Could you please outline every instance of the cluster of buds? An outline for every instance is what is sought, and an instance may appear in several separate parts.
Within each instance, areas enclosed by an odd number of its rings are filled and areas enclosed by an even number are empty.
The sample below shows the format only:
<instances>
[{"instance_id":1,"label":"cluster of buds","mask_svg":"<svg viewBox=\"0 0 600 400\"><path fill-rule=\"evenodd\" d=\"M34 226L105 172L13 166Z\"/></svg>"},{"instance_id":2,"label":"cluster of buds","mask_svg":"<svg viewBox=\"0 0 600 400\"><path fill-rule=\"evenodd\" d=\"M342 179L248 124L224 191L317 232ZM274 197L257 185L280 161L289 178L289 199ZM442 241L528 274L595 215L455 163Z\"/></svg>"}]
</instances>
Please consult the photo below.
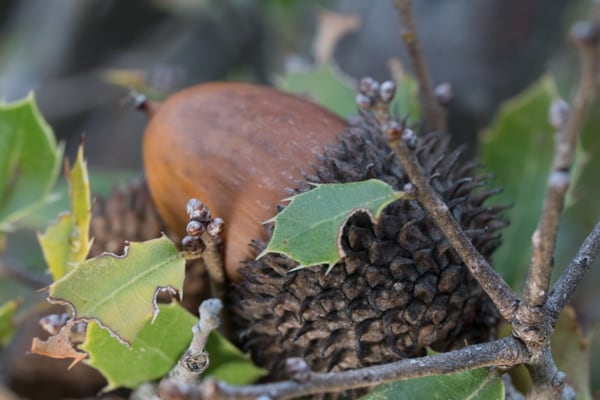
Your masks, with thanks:
<instances>
[{"instance_id":1,"label":"cluster of buds","mask_svg":"<svg viewBox=\"0 0 600 400\"><path fill-rule=\"evenodd\" d=\"M396 118L391 117L390 107L396 92L396 84L392 81L388 80L381 83L370 77L366 77L361 80L358 93L355 100L358 108L364 111L371 111L381 126L384 134L388 141L395 141L401 137L410 144L415 142L416 138L413 131L405 127L404 121L400 121Z\"/></svg>"},{"instance_id":2,"label":"cluster of buds","mask_svg":"<svg viewBox=\"0 0 600 400\"><path fill-rule=\"evenodd\" d=\"M198 199L193 198L188 201L186 208L189 219L186 229L187 235L182 239L181 243L184 250L193 253L202 253L206 247L204 240L208 239L215 240L220 242L220 235L223 231L224 225L223 219L217 217L213 218L207 206Z\"/></svg>"},{"instance_id":3,"label":"cluster of buds","mask_svg":"<svg viewBox=\"0 0 600 400\"><path fill-rule=\"evenodd\" d=\"M396 93L396 84L390 80L380 83L374 79L369 77L366 77L360 80L359 92L356 96L355 100L358 108L365 111L371 111L382 125L391 122L392 118L390 116L390 105Z\"/></svg>"}]
</instances>

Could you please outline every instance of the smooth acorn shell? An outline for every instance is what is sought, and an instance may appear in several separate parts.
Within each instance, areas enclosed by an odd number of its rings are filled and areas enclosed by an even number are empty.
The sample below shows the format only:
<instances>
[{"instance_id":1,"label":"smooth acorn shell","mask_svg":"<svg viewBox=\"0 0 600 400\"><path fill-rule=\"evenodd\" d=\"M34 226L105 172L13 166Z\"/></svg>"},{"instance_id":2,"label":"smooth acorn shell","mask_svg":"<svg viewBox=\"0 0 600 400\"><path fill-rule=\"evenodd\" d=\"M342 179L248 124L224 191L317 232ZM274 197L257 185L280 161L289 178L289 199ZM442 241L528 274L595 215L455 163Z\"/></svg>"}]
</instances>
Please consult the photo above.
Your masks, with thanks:
<instances>
[{"instance_id":1,"label":"smooth acorn shell","mask_svg":"<svg viewBox=\"0 0 600 400\"><path fill-rule=\"evenodd\" d=\"M249 245L252 239L266 240L266 233L262 223L277 213L276 205L289 195L285 188L294 188L303 177L302 170L308 171L317 154L322 154L325 145L335 143L337 135L346 129L346 122L336 115L305 99L269 88L252 84L216 82L192 87L181 91L168 98L153 114L144 135L143 154L146 174L150 190L159 212L171 230L183 233L188 219L185 210L186 202L194 196L209 206L213 216L223 218L225 222L224 241L224 253L227 277L234 281L239 280L238 269L243 261L255 256Z\"/></svg>"}]
</instances>

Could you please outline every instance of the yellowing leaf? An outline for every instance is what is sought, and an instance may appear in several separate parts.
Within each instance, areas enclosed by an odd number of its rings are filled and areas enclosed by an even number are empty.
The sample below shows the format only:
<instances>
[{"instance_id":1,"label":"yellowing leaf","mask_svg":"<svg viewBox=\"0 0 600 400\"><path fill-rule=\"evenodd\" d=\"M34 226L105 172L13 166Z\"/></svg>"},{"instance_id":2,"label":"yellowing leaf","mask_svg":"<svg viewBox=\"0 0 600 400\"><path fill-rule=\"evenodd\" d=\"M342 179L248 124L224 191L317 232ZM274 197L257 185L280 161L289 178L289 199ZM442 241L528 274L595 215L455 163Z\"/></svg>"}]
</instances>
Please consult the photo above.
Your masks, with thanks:
<instances>
[{"instance_id":1,"label":"yellowing leaf","mask_svg":"<svg viewBox=\"0 0 600 400\"><path fill-rule=\"evenodd\" d=\"M91 218L91 198L86 163L83 156L83 147L81 144L72 170L66 169L66 174L70 189L71 212L60 213L55 222L49 225L44 234L37 234L47 264L54 280L60 279L80 262L85 260L90 248L89 229Z\"/></svg>"},{"instance_id":2,"label":"yellowing leaf","mask_svg":"<svg viewBox=\"0 0 600 400\"><path fill-rule=\"evenodd\" d=\"M41 340L38 338L33 338L31 349L30 348L31 353L59 359L69 358L73 358L73 362L70 364L69 369L87 357L87 353L80 352L75 349L70 339L72 326L76 323L73 319L68 322L62 327L58 334L51 336L45 341Z\"/></svg>"},{"instance_id":3,"label":"yellowing leaf","mask_svg":"<svg viewBox=\"0 0 600 400\"><path fill-rule=\"evenodd\" d=\"M146 322L158 313L155 298L160 288L167 288L171 291L181 292L185 273L185 262L172 242L166 236L141 243L130 243L123 256L108 254L82 262L73 270L50 286L49 300L56 303L67 304L73 309L75 319L95 320L114 334L121 340L129 344L136 336Z\"/></svg>"},{"instance_id":4,"label":"yellowing leaf","mask_svg":"<svg viewBox=\"0 0 600 400\"><path fill-rule=\"evenodd\" d=\"M331 267L345 255L339 242L343 226L349 217L358 211L366 212L376 219L387 205L400 198L403 193L395 191L390 185L378 180L368 180L366 181L342 184L321 184L314 189L291 198L291 203L273 219L275 226L272 238L266 248L258 257L273 252L287 255L300 263L301 268L323 264L327 264Z\"/></svg>"},{"instance_id":5,"label":"yellowing leaf","mask_svg":"<svg viewBox=\"0 0 600 400\"><path fill-rule=\"evenodd\" d=\"M8 104L0 103L0 231L11 230L11 224L24 216L34 208L43 204L48 199L47 195L54 183L58 175L62 154L62 146L57 146L52 130L47 124L36 106L33 94L21 101Z\"/></svg>"}]
</instances>

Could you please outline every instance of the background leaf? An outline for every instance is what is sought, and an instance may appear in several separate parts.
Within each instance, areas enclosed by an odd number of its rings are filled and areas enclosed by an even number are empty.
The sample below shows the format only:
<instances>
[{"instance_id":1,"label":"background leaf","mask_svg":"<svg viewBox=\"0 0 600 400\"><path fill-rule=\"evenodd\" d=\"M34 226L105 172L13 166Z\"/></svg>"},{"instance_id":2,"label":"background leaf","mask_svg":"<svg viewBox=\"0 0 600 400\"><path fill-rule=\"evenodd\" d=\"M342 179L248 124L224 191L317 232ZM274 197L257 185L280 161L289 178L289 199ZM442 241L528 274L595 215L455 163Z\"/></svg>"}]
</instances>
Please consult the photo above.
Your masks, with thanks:
<instances>
[{"instance_id":1,"label":"background leaf","mask_svg":"<svg viewBox=\"0 0 600 400\"><path fill-rule=\"evenodd\" d=\"M591 400L592 396L590 390L590 349L591 337L585 336L572 307L566 307L561 314L557 323L552 339L552 354L559 369L567 374L567 383L573 387L576 391L578 400Z\"/></svg>"},{"instance_id":2,"label":"background leaf","mask_svg":"<svg viewBox=\"0 0 600 400\"><path fill-rule=\"evenodd\" d=\"M79 347L91 356L86 363L99 370L109 381L105 390L111 390L120 387L136 388L143 383L163 377L169 372L189 345L192 335L192 326L197 323L197 318L177 303L166 305L159 305L160 312L154 323L147 322L129 348L122 344L94 322L89 323L86 341ZM231 384L246 384L251 383L264 374L263 370L255 367L248 357L217 333L212 332L206 347L210 355L210 366L202 375L211 376Z\"/></svg>"},{"instance_id":3,"label":"background leaf","mask_svg":"<svg viewBox=\"0 0 600 400\"><path fill-rule=\"evenodd\" d=\"M503 244L494 255L494 264L513 287L522 283L530 258L530 248L531 236L536 227L545 193L546 183L552 156L554 130L548 121L548 113L551 102L557 97L556 89L552 78L546 77L525 92L509 101L504 103L490 127L482 138L481 155L485 167L496 176L495 184L503 187L504 192L492 198L494 203L514 204L506 213L511 225L503 231Z\"/></svg>"},{"instance_id":4,"label":"background leaf","mask_svg":"<svg viewBox=\"0 0 600 400\"><path fill-rule=\"evenodd\" d=\"M288 92L306 96L338 115L346 117L356 113L356 106L354 101L355 95L354 83L347 78L343 78L341 72L335 67L330 64L322 64L315 67L310 67L300 70L288 73L277 80L276 85L280 89Z\"/></svg>"},{"instance_id":5,"label":"background leaf","mask_svg":"<svg viewBox=\"0 0 600 400\"><path fill-rule=\"evenodd\" d=\"M13 336L15 330L14 317L21 300L16 299L3 303L0 307L0 348L8 343L9 343Z\"/></svg>"},{"instance_id":6,"label":"background leaf","mask_svg":"<svg viewBox=\"0 0 600 400\"><path fill-rule=\"evenodd\" d=\"M67 170L67 179L70 189L71 212L62 212L54 222L50 224L44 233L37 236L42 248L44 258L55 281L61 278L87 257L90 248L89 229L91 218L91 196L86 164L83 155L83 147L81 144L72 170Z\"/></svg>"},{"instance_id":7,"label":"background leaf","mask_svg":"<svg viewBox=\"0 0 600 400\"><path fill-rule=\"evenodd\" d=\"M272 237L266 248L259 256L272 252L286 255L299 262L302 267L306 267L323 264L328 264L332 266L343 256L339 241L340 233L344 223L356 210L368 211L374 218L378 218L381 212L386 206L400 197L400 192L396 192L390 185L378 180L368 180L366 181L342 184L322 184L311 190L291 198L291 203L273 219L275 226Z\"/></svg>"},{"instance_id":8,"label":"background leaf","mask_svg":"<svg viewBox=\"0 0 600 400\"><path fill-rule=\"evenodd\" d=\"M106 255L84 261L78 267L50 286L50 301L69 304L74 309L74 319L94 319L110 330L122 340L131 343L143 326L154 314L154 296L158 287L170 287L181 292L185 273L185 262L174 245L168 238L164 237L140 243L131 242L124 256Z\"/></svg>"},{"instance_id":9,"label":"background leaf","mask_svg":"<svg viewBox=\"0 0 600 400\"><path fill-rule=\"evenodd\" d=\"M218 380L221 380L232 385L243 385L252 383L262 376L266 374L265 370L254 365L249 356L243 353L235 346L219 334L213 331L209 337L206 348L210 355L210 363L209 367L203 374L203 376L211 376Z\"/></svg>"},{"instance_id":10,"label":"background leaf","mask_svg":"<svg viewBox=\"0 0 600 400\"><path fill-rule=\"evenodd\" d=\"M497 370L483 368L455 373L450 375L432 376L396 382L379 386L372 392L362 399L367 400L404 400L423 399L456 400L504 400L505 394L503 381Z\"/></svg>"},{"instance_id":11,"label":"background leaf","mask_svg":"<svg viewBox=\"0 0 600 400\"><path fill-rule=\"evenodd\" d=\"M52 130L47 124L41 115L34 101L33 95L29 95L25 100L8 104L0 104L0 231L6 231L11 229L11 224L29 212L32 208L43 204L58 175L60 165L62 157L62 146L57 146Z\"/></svg>"}]
</instances>

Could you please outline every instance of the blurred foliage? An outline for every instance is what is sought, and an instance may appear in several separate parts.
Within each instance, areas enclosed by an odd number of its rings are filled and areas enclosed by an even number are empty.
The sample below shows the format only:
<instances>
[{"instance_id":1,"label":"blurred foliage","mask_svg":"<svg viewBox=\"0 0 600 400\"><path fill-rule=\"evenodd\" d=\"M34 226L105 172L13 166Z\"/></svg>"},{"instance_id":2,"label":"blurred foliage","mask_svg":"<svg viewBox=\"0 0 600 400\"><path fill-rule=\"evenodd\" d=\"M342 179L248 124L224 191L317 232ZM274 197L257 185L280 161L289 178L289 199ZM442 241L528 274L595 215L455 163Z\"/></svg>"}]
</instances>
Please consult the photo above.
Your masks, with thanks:
<instances>
[{"instance_id":1,"label":"blurred foliage","mask_svg":"<svg viewBox=\"0 0 600 400\"><path fill-rule=\"evenodd\" d=\"M397 400L430 399L461 400L465 399L478 400L505 400L505 394L504 383L498 370L483 368L445 375L424 377L381 385L368 395L362 398L366 400Z\"/></svg>"},{"instance_id":2,"label":"blurred foliage","mask_svg":"<svg viewBox=\"0 0 600 400\"><path fill-rule=\"evenodd\" d=\"M62 157L62 147L57 145L55 137L52 130L38 110L32 95L23 100L10 104L0 104L0 233L13 229L12 224L24 216L32 209L39 206L48 200L47 196L53 186L58 175Z\"/></svg>"},{"instance_id":3,"label":"blurred foliage","mask_svg":"<svg viewBox=\"0 0 600 400\"><path fill-rule=\"evenodd\" d=\"M529 264L530 252L530 238L537 224L543 201L552 154L554 129L548 121L548 112L551 102L557 96L553 79L544 76L538 83L522 94L507 102L500 109L490 127L483 136L480 150L482 161L486 169L495 175L493 183L503 188L503 192L492 199L494 203L513 205L506 213L510 226L503 231L503 244L494 255L494 265L513 287L519 287L522 283Z\"/></svg>"},{"instance_id":4,"label":"blurred foliage","mask_svg":"<svg viewBox=\"0 0 600 400\"><path fill-rule=\"evenodd\" d=\"M15 333L16 325L14 320L16 311L18 306L21 300L16 299L0 304L0 349L4 346L9 343Z\"/></svg>"}]
</instances>

